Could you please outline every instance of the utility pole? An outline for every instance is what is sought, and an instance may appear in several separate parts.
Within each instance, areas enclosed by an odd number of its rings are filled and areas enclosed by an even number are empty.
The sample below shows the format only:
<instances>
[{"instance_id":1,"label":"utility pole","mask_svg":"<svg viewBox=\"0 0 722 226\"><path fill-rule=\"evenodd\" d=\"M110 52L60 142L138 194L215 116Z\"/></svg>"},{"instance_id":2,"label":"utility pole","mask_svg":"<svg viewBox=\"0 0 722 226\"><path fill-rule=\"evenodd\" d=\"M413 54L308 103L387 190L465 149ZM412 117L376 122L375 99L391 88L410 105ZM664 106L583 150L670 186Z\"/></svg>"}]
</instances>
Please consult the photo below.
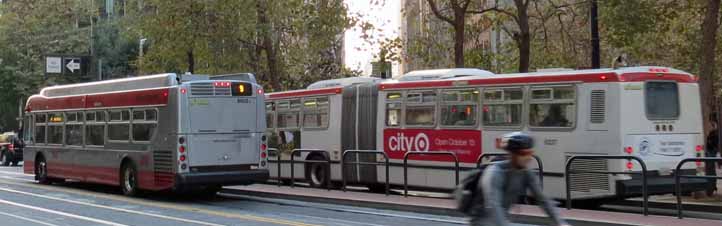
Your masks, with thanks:
<instances>
[{"instance_id":1,"label":"utility pole","mask_svg":"<svg viewBox=\"0 0 722 226\"><path fill-rule=\"evenodd\" d=\"M597 0L591 0L590 14L591 36L591 43L592 49L591 54L592 68L596 69L600 68L600 41L598 27L598 7Z\"/></svg>"}]
</instances>

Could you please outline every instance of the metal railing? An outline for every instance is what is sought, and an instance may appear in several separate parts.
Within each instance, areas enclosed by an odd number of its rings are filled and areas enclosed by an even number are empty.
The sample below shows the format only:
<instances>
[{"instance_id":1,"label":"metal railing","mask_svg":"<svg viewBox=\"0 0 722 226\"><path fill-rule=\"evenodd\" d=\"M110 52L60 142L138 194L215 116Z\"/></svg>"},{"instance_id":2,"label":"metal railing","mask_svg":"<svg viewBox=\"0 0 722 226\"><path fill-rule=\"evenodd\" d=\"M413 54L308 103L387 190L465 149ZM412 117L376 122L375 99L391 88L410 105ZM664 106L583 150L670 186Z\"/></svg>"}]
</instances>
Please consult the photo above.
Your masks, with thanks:
<instances>
[{"instance_id":1,"label":"metal railing","mask_svg":"<svg viewBox=\"0 0 722 226\"><path fill-rule=\"evenodd\" d=\"M388 197L390 191L389 174L389 158L387 154L383 151L369 150L345 150L342 156L341 163L342 191L346 192L347 181L346 176L345 169L347 164L353 164L357 166L362 165L376 165L374 166L385 165L385 193ZM346 162L346 156L351 153L357 153L381 155L384 157L385 161L383 162L374 161L372 162L361 162L357 159L356 161L352 162Z\"/></svg>"},{"instance_id":2,"label":"metal railing","mask_svg":"<svg viewBox=\"0 0 722 226\"><path fill-rule=\"evenodd\" d=\"M701 178L712 179L722 179L722 176L710 176L704 175L706 176L688 175L680 175L681 168L685 163L695 161L704 161L706 165L710 161L722 161L722 158L718 157L700 157L698 158L687 158L680 161L677 165L675 169L675 193L677 200L677 214L679 219L683 219L682 210L682 204L681 195L682 197L680 178L698 178L703 179Z\"/></svg>"},{"instance_id":3,"label":"metal railing","mask_svg":"<svg viewBox=\"0 0 722 226\"><path fill-rule=\"evenodd\" d=\"M535 155L531 155L535 160L537 162L537 166L538 166L536 170L538 171L540 183L543 188L544 172L543 163L539 156ZM478 168L482 167L481 166L482 161L487 158L501 156L507 156L510 154L506 153L487 153L479 156L476 163L477 167Z\"/></svg>"},{"instance_id":4,"label":"metal railing","mask_svg":"<svg viewBox=\"0 0 722 226\"><path fill-rule=\"evenodd\" d=\"M279 188L282 184L281 171L281 155L277 148L268 148L267 153L268 151L268 154L269 158L272 154L276 156L276 162L275 160L277 167L277 186L279 186ZM270 163L273 161L269 160L267 161Z\"/></svg>"},{"instance_id":5,"label":"metal railing","mask_svg":"<svg viewBox=\"0 0 722 226\"><path fill-rule=\"evenodd\" d=\"M325 163L326 165L326 180L326 186L329 191L331 188L331 160L329 155L326 151L318 149L294 149L290 155L290 164L291 170L290 168L291 180L291 187L293 188L295 184L295 173L294 166L295 160L294 158L297 153L306 153L304 152L312 153L317 152L323 154L326 160L302 160L298 163Z\"/></svg>"},{"instance_id":6,"label":"metal railing","mask_svg":"<svg viewBox=\"0 0 722 226\"><path fill-rule=\"evenodd\" d=\"M647 171L646 163L640 158L635 156L621 155L576 155L570 157L567 161L565 167L565 174L566 183L565 187L566 191L566 208L571 209L572 200L571 199L571 178L570 174L575 173L604 174L609 175L625 174L626 175L642 175L643 214L647 216L648 214ZM587 159L618 160L623 159L630 160L634 160L638 162L641 166L643 172L621 172L607 171L585 170L571 170L571 164L578 159Z\"/></svg>"},{"instance_id":7,"label":"metal railing","mask_svg":"<svg viewBox=\"0 0 722 226\"><path fill-rule=\"evenodd\" d=\"M404 197L408 197L408 160L409 156L416 155L441 155L452 156L454 160L455 166L455 182L457 186L459 183L459 173L460 169L458 156L453 152L444 151L426 152L410 151L405 153L403 161L403 169L404 177L403 175L404 183Z\"/></svg>"}]
</instances>

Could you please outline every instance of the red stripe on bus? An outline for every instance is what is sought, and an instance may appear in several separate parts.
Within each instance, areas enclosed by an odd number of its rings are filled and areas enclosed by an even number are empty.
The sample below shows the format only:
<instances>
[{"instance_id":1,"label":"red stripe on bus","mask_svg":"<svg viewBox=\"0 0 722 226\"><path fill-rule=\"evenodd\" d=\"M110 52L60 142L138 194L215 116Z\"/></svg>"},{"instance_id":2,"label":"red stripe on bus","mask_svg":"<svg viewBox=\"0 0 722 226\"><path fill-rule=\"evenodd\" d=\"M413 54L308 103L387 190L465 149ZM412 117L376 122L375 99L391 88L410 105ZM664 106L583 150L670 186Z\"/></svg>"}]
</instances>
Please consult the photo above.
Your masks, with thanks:
<instances>
[{"instance_id":1,"label":"red stripe on bus","mask_svg":"<svg viewBox=\"0 0 722 226\"><path fill-rule=\"evenodd\" d=\"M112 107L140 106L149 105L164 105L168 103L169 88L163 88L161 89L156 89L132 91L121 92L101 94L95 94L79 96L61 97L55 97L49 98L41 96L32 96L28 102L29 110L34 111L73 109Z\"/></svg>"},{"instance_id":2,"label":"red stripe on bus","mask_svg":"<svg viewBox=\"0 0 722 226\"><path fill-rule=\"evenodd\" d=\"M103 184L116 186L120 185L120 169L112 167L104 167L86 166L49 161L47 166L48 168L48 175L55 177ZM138 185L141 189L158 191L173 188L175 177L173 173L158 173L151 171L138 171ZM34 174L35 169L33 161L25 161L23 165L24 173L29 174Z\"/></svg>"},{"instance_id":3,"label":"red stripe on bus","mask_svg":"<svg viewBox=\"0 0 722 226\"><path fill-rule=\"evenodd\" d=\"M339 94L342 92L342 88L322 88L324 89L304 90L299 90L283 92L275 93L269 93L268 96L269 99L277 99L284 98L299 97L316 95L335 94Z\"/></svg>"},{"instance_id":4,"label":"red stripe on bus","mask_svg":"<svg viewBox=\"0 0 722 226\"><path fill-rule=\"evenodd\" d=\"M611 73L578 74L574 75L558 75L540 76L506 77L487 78L466 80L459 80L429 81L407 82L384 84L379 84L380 90L391 89L431 88L440 87L464 86L471 85L492 85L515 84L542 83L567 82L601 83L608 82L634 82L654 80L667 80L685 83L693 83L697 80L692 76L684 74L674 74L666 73L662 74L654 73L630 73L619 75Z\"/></svg>"},{"instance_id":5,"label":"red stripe on bus","mask_svg":"<svg viewBox=\"0 0 722 226\"><path fill-rule=\"evenodd\" d=\"M675 81L681 83L695 83L698 81L695 77L685 74L680 74L662 73L656 74L658 73L629 73L621 75L621 81L628 82L638 82L654 80L666 80Z\"/></svg>"}]
</instances>

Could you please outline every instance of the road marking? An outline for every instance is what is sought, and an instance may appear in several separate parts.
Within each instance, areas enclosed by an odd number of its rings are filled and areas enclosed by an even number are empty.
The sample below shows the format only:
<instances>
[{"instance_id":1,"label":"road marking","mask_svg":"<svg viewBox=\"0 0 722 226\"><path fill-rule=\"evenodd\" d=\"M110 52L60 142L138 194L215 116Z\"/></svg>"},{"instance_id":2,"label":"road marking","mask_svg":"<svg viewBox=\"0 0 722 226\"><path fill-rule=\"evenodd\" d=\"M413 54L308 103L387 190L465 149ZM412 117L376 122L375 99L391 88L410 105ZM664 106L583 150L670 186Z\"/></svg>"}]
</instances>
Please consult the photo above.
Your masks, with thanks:
<instances>
[{"instance_id":1,"label":"road marking","mask_svg":"<svg viewBox=\"0 0 722 226\"><path fill-rule=\"evenodd\" d=\"M41 185L33 183L25 183L5 181L0 181L1 183L34 188L53 191L70 193L78 195L91 196L97 198L102 198L135 204L182 211L200 213L208 215L237 219L246 220L292 226L321 226L319 225L278 219L256 216L248 214L239 214L206 209L186 206L180 206L158 201L136 199L123 196L113 195L94 192L89 192L84 190L72 188L65 188ZM12 180L16 180L23 181L24 179L9 178Z\"/></svg>"},{"instance_id":2,"label":"road marking","mask_svg":"<svg viewBox=\"0 0 722 226\"><path fill-rule=\"evenodd\" d=\"M38 207L23 204L9 201L0 198L0 203L34 210L49 213L63 216L82 220L96 223L101 224L113 226L129 226L122 224L104 220L88 217L82 216L64 212L49 209Z\"/></svg>"},{"instance_id":3,"label":"road marking","mask_svg":"<svg viewBox=\"0 0 722 226\"><path fill-rule=\"evenodd\" d=\"M53 224L29 218L11 214L0 212L0 215L4 215L6 216L15 218L42 225L49 226L59 226L54 224Z\"/></svg>"},{"instance_id":4,"label":"road marking","mask_svg":"<svg viewBox=\"0 0 722 226\"><path fill-rule=\"evenodd\" d=\"M91 206L91 207L107 209L122 212L147 216L183 222L211 226L223 226L222 224L218 224L187 219L167 216L131 210L106 206L90 203L72 200L43 195L26 192L10 189L4 188L0 188L0 191L2 191L43 198L58 201L66 202L81 205Z\"/></svg>"}]
</instances>

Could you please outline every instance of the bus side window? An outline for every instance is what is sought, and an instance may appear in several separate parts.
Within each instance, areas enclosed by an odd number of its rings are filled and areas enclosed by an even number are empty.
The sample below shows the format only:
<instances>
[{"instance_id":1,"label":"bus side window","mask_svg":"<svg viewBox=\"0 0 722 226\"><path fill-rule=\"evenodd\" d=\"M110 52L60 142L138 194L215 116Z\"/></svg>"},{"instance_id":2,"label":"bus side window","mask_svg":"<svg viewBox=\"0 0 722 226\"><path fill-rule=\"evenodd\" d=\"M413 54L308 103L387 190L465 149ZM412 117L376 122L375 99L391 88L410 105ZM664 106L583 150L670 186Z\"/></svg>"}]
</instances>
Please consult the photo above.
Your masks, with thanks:
<instances>
[{"instance_id":1,"label":"bus side window","mask_svg":"<svg viewBox=\"0 0 722 226\"><path fill-rule=\"evenodd\" d=\"M149 142L153 137L155 133L157 126L157 110L153 109L145 109L143 110L133 110L132 133L132 140L135 142Z\"/></svg>"},{"instance_id":2,"label":"bus side window","mask_svg":"<svg viewBox=\"0 0 722 226\"><path fill-rule=\"evenodd\" d=\"M529 123L531 127L560 128L570 128L575 125L576 113L576 93L575 86L566 85L564 86L540 87L541 88L532 87L531 91L532 93L530 100L530 112Z\"/></svg>"},{"instance_id":3,"label":"bus side window","mask_svg":"<svg viewBox=\"0 0 722 226\"><path fill-rule=\"evenodd\" d=\"M386 97L386 126L393 127L400 126L402 106L402 93L389 93Z\"/></svg>"},{"instance_id":4,"label":"bus side window","mask_svg":"<svg viewBox=\"0 0 722 226\"><path fill-rule=\"evenodd\" d=\"M406 104L405 119L405 124L409 126L435 126L436 95L436 91L422 91L420 92L412 92L407 94Z\"/></svg>"},{"instance_id":5,"label":"bus side window","mask_svg":"<svg viewBox=\"0 0 722 226\"><path fill-rule=\"evenodd\" d=\"M34 116L35 120L35 126L34 143L37 144L42 144L46 143L46 139L47 115L45 114L37 114Z\"/></svg>"},{"instance_id":6,"label":"bus side window","mask_svg":"<svg viewBox=\"0 0 722 226\"><path fill-rule=\"evenodd\" d=\"M63 145L63 131L64 126L63 124L65 120L63 113L57 112L59 113L52 113L48 114L48 119L49 117L47 128L47 143L50 144Z\"/></svg>"},{"instance_id":7,"label":"bus side window","mask_svg":"<svg viewBox=\"0 0 722 226\"><path fill-rule=\"evenodd\" d=\"M85 141L86 145L97 146L103 146L105 143L105 116L104 118L105 113L103 110L98 112L86 112L86 126Z\"/></svg>"},{"instance_id":8,"label":"bus side window","mask_svg":"<svg viewBox=\"0 0 722 226\"><path fill-rule=\"evenodd\" d=\"M479 90L468 89L470 90L457 90L443 91L442 95L441 110L441 124L444 126L472 126L476 125L477 119L477 105L479 94Z\"/></svg>"},{"instance_id":9,"label":"bus side window","mask_svg":"<svg viewBox=\"0 0 722 226\"><path fill-rule=\"evenodd\" d=\"M83 114L78 112L66 113L65 139L65 144L73 146L79 146L83 144L83 138L82 134L83 126Z\"/></svg>"},{"instance_id":10,"label":"bus side window","mask_svg":"<svg viewBox=\"0 0 722 226\"><path fill-rule=\"evenodd\" d=\"M278 129L282 128L286 129L291 128L298 128L300 123L299 124L300 104L300 100L296 99L297 100L285 101L281 101L278 103L277 122Z\"/></svg>"},{"instance_id":11,"label":"bus side window","mask_svg":"<svg viewBox=\"0 0 722 226\"><path fill-rule=\"evenodd\" d=\"M108 140L119 142L126 142L130 140L130 114L128 110L121 110L119 111L112 111L108 114L110 114L110 119L108 123Z\"/></svg>"},{"instance_id":12,"label":"bus side window","mask_svg":"<svg viewBox=\"0 0 722 226\"><path fill-rule=\"evenodd\" d=\"M513 88L496 88L484 89L483 94L483 125L491 127L517 127L521 126L523 103L523 98L524 94L523 89L519 87Z\"/></svg>"},{"instance_id":13,"label":"bus side window","mask_svg":"<svg viewBox=\"0 0 722 226\"><path fill-rule=\"evenodd\" d=\"M275 128L275 119L274 115L275 109L275 103L273 102L267 102L265 108L266 106L266 115L267 129L271 129Z\"/></svg>"},{"instance_id":14,"label":"bus side window","mask_svg":"<svg viewBox=\"0 0 722 226\"><path fill-rule=\"evenodd\" d=\"M23 132L22 137L24 142L27 143L32 143L33 139L34 122L32 120L32 115L26 115L24 118L22 126L22 130Z\"/></svg>"},{"instance_id":15,"label":"bus side window","mask_svg":"<svg viewBox=\"0 0 722 226\"><path fill-rule=\"evenodd\" d=\"M329 112L329 101L328 97L322 97L320 98L309 98L304 100L303 113L303 127L306 128L316 129L321 128L328 128Z\"/></svg>"}]
</instances>

